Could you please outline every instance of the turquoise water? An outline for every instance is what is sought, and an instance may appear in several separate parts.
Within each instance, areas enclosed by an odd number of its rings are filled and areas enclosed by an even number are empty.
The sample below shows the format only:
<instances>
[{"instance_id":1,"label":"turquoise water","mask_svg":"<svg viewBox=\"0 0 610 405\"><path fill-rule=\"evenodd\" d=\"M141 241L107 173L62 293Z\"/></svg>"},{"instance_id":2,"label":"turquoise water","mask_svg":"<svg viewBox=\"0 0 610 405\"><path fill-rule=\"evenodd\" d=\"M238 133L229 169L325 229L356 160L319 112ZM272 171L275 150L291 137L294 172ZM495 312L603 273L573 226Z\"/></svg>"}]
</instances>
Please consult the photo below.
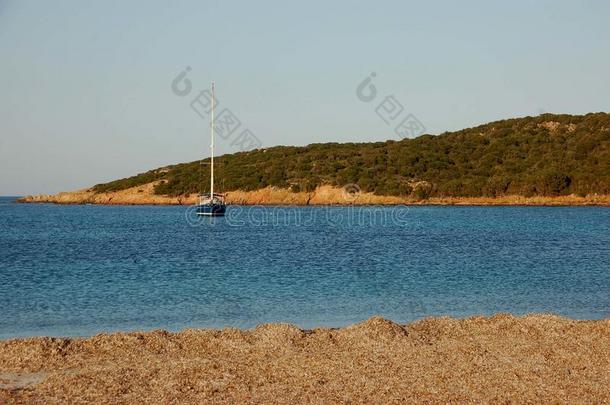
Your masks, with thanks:
<instances>
[{"instance_id":1,"label":"turquoise water","mask_svg":"<svg viewBox=\"0 0 610 405\"><path fill-rule=\"evenodd\" d=\"M291 322L303 327L338 326L360 321L376 314L401 323L433 315L467 316L472 314L551 312L576 318L595 319L610 317L610 209L601 207L453 207L343 208L313 207L263 208L229 207L229 217L197 221L188 207L108 206L71 206L16 204L3 197L0 201L0 338L37 335L84 336L105 331L155 329L179 330L188 327L250 327L263 322Z\"/></svg>"}]
</instances>

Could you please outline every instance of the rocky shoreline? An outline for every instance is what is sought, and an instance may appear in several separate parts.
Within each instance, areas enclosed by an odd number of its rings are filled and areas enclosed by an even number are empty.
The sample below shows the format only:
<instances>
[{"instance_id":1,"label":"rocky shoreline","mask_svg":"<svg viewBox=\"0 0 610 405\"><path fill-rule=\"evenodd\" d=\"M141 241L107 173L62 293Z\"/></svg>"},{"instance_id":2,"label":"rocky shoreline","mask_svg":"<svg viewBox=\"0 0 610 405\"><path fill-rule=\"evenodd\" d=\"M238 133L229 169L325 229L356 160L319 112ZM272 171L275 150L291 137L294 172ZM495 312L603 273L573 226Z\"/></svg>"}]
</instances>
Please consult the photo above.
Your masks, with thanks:
<instances>
[{"instance_id":1,"label":"rocky shoreline","mask_svg":"<svg viewBox=\"0 0 610 405\"><path fill-rule=\"evenodd\" d=\"M294 205L298 206L315 205L469 205L496 206L610 206L610 195L596 195L580 196L572 195L552 197L542 196L529 197L514 195L495 197L434 197L423 200L417 200L409 197L383 196L328 186L321 186L310 192L293 192L288 189L270 187L253 191L232 191L225 193L228 204L247 205ZM24 203L88 204L115 205L194 205L199 198L194 194L174 197L154 194L155 182L115 192L96 192L92 189L87 189L48 195L27 196L18 201Z\"/></svg>"},{"instance_id":2,"label":"rocky shoreline","mask_svg":"<svg viewBox=\"0 0 610 405\"><path fill-rule=\"evenodd\" d=\"M119 404L160 403L423 403L610 403L610 320L579 321L546 314L519 317L499 313L493 317L449 318L428 318L403 326L378 317L345 328L304 330L288 324L266 324L252 329L190 330L174 333L162 331L102 334L87 338L31 338L0 341L0 403L115 403Z\"/></svg>"}]
</instances>

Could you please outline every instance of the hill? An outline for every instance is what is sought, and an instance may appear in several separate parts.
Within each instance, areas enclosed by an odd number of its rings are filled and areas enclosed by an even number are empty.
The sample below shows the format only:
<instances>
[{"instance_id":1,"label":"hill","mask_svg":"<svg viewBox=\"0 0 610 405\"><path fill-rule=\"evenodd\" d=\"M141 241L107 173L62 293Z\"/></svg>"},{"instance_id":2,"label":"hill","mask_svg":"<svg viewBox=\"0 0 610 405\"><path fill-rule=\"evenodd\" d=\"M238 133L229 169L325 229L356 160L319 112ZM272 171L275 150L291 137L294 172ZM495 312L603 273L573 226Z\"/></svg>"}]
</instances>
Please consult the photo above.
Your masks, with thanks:
<instances>
[{"instance_id":1,"label":"hill","mask_svg":"<svg viewBox=\"0 0 610 405\"><path fill-rule=\"evenodd\" d=\"M505 195L544 196L610 194L610 113L591 113L584 115L564 115L544 114L539 116L503 120L436 136L424 135L415 139L369 143L336 143L312 144L304 147L280 146L220 156L216 161L219 165L217 172L218 183L223 191L249 191L268 187L287 188L294 192L311 191L322 185L339 186L356 183L362 191L386 196L410 196L417 199L433 197L497 197ZM131 177L93 186L95 193L114 192L154 182L154 194L176 197L201 192L209 175L209 166L196 161L156 169Z\"/></svg>"}]
</instances>

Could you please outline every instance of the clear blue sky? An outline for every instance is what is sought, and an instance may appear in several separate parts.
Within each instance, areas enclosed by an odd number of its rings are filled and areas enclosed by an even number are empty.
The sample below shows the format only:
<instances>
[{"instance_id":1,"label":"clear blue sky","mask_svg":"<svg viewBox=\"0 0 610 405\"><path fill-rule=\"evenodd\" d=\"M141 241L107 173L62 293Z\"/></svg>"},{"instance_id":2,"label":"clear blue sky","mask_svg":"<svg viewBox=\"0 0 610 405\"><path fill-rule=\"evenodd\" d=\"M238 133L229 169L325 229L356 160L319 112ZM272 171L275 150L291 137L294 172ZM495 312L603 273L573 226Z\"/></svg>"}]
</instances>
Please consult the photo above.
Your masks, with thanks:
<instances>
[{"instance_id":1,"label":"clear blue sky","mask_svg":"<svg viewBox=\"0 0 610 405\"><path fill-rule=\"evenodd\" d=\"M375 113L374 106L356 98L356 87L371 71L378 73L374 83L381 95L392 94L434 134L510 117L536 115L542 112L581 113L610 110L610 1L592 1L428 2L230 1L14 1L0 0L0 195L44 193L81 188L168 164L195 160L208 155L207 124L189 107L189 97L181 98L171 93L170 82L186 66L193 68L189 74L194 90L204 89L212 79L216 81L219 98L266 146L282 144L302 145L314 142L376 141L397 137ZM236 152L236 147L219 139L219 153Z\"/></svg>"}]
</instances>

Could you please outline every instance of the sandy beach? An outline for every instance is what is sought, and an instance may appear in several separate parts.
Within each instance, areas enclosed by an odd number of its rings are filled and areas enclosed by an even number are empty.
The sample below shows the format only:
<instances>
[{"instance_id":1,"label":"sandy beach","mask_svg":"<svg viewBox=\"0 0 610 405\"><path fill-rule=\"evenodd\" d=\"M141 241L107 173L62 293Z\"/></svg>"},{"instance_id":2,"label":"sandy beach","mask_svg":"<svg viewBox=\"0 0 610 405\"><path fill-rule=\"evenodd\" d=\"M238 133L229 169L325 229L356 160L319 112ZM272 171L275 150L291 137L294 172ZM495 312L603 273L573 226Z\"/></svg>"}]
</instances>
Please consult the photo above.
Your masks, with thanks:
<instances>
[{"instance_id":1,"label":"sandy beach","mask_svg":"<svg viewBox=\"0 0 610 405\"><path fill-rule=\"evenodd\" d=\"M154 332L103 334L81 339L45 338L14 339L0 342L0 403L243 403L457 403L610 403L610 320L580 321L544 314L516 317L505 313L490 317L474 317L466 319L428 318L404 326L377 317L345 328L304 330L285 324L262 325L252 330L186 330L179 333Z\"/></svg>"}]
</instances>

